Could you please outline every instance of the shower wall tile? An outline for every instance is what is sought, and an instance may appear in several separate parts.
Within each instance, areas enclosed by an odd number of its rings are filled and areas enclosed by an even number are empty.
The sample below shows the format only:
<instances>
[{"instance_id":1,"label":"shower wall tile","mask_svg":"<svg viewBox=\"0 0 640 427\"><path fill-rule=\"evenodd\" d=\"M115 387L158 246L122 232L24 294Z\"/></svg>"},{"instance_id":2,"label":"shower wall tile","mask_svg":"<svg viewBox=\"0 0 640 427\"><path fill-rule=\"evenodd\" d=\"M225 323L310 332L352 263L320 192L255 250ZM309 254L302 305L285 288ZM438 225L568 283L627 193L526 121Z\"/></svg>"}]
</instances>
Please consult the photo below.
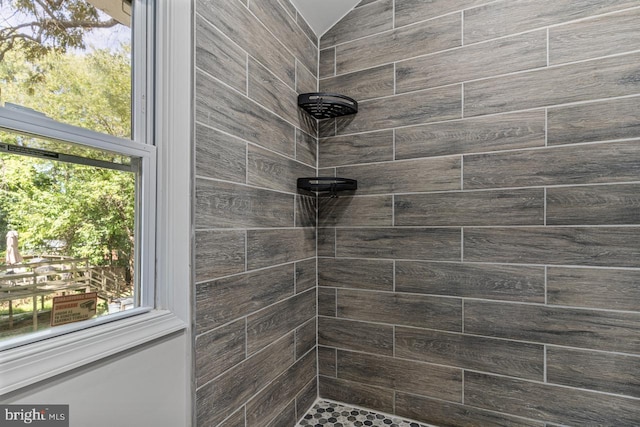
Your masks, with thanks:
<instances>
[{"instance_id":1,"label":"shower wall tile","mask_svg":"<svg viewBox=\"0 0 640 427\"><path fill-rule=\"evenodd\" d=\"M300 261L295 263L295 277L296 293L300 293L313 288L316 286L316 278L317 274L316 263L316 258L314 257L308 260Z\"/></svg>"},{"instance_id":2,"label":"shower wall tile","mask_svg":"<svg viewBox=\"0 0 640 427\"><path fill-rule=\"evenodd\" d=\"M372 409L388 413L393 413L394 395L394 391L386 388L376 387L340 379L320 376L319 381L319 395L329 399Z\"/></svg>"},{"instance_id":3,"label":"shower wall tile","mask_svg":"<svg viewBox=\"0 0 640 427\"><path fill-rule=\"evenodd\" d=\"M420 329L397 327L395 331L395 356L402 358L428 362L437 364L493 373L533 380L543 381L544 367L544 349L542 345L531 344L458 334ZM408 392L416 393L415 389Z\"/></svg>"},{"instance_id":4,"label":"shower wall tile","mask_svg":"<svg viewBox=\"0 0 640 427\"><path fill-rule=\"evenodd\" d=\"M297 360L304 356L316 347L317 318L315 313L312 313L311 319L296 329L295 340L296 345L295 350L295 355ZM315 361L315 355L313 357Z\"/></svg>"},{"instance_id":5,"label":"shower wall tile","mask_svg":"<svg viewBox=\"0 0 640 427\"><path fill-rule=\"evenodd\" d=\"M640 339L636 331L640 326L640 313L631 313L552 307L533 305L466 300L464 308L465 323L464 328L465 333L534 342L598 350L623 352L640 354Z\"/></svg>"},{"instance_id":6,"label":"shower wall tile","mask_svg":"<svg viewBox=\"0 0 640 427\"><path fill-rule=\"evenodd\" d=\"M337 198L318 198L318 204L319 219L318 226L324 227L391 226L393 221L393 210L392 197L388 195L386 196L373 196L359 197L341 196Z\"/></svg>"},{"instance_id":7,"label":"shower wall tile","mask_svg":"<svg viewBox=\"0 0 640 427\"><path fill-rule=\"evenodd\" d=\"M447 226L451 224L466 226L509 225L544 225L544 189L524 189L518 190L467 192L428 194L399 195L395 197L394 212L395 226Z\"/></svg>"},{"instance_id":8,"label":"shower wall tile","mask_svg":"<svg viewBox=\"0 0 640 427\"><path fill-rule=\"evenodd\" d=\"M325 316L336 317L336 304L337 292L335 288L318 287L318 315Z\"/></svg>"},{"instance_id":9,"label":"shower wall tile","mask_svg":"<svg viewBox=\"0 0 640 427\"><path fill-rule=\"evenodd\" d=\"M286 121L295 125L298 121L299 110L297 104L297 92L285 84L274 75L269 72L270 71L252 58L249 58L248 65L248 97Z\"/></svg>"},{"instance_id":10,"label":"shower wall tile","mask_svg":"<svg viewBox=\"0 0 640 427\"><path fill-rule=\"evenodd\" d=\"M336 228L317 228L317 253L318 257L335 257L336 241Z\"/></svg>"},{"instance_id":11,"label":"shower wall tile","mask_svg":"<svg viewBox=\"0 0 640 427\"><path fill-rule=\"evenodd\" d=\"M336 367L337 355L337 350L333 348L318 346L318 355L319 371L319 375L323 376L327 376L335 378L337 375Z\"/></svg>"},{"instance_id":12,"label":"shower wall tile","mask_svg":"<svg viewBox=\"0 0 640 427\"><path fill-rule=\"evenodd\" d=\"M318 142L317 138L298 129L296 129L296 160L302 162L315 168L317 162Z\"/></svg>"},{"instance_id":13,"label":"shower wall tile","mask_svg":"<svg viewBox=\"0 0 640 427\"><path fill-rule=\"evenodd\" d=\"M247 180L249 184L265 188L284 192L295 193L297 190L297 177L315 176L315 168L256 146L250 145L248 148L248 156L247 160L248 164Z\"/></svg>"},{"instance_id":14,"label":"shower wall tile","mask_svg":"<svg viewBox=\"0 0 640 427\"><path fill-rule=\"evenodd\" d=\"M297 228L299 229L265 230L247 230L247 265L249 269L254 269L266 267L270 265L302 260L315 256L316 241L315 230L311 228Z\"/></svg>"},{"instance_id":15,"label":"shower wall tile","mask_svg":"<svg viewBox=\"0 0 640 427\"><path fill-rule=\"evenodd\" d=\"M314 377L302 390L298 395L295 400L295 407L296 415L294 419L294 423L278 424L274 424L273 427L284 425L293 425L298 419L302 418L305 413L313 406L317 399L318 381L317 376Z\"/></svg>"},{"instance_id":16,"label":"shower wall tile","mask_svg":"<svg viewBox=\"0 0 640 427\"><path fill-rule=\"evenodd\" d=\"M265 421L261 421L265 427L276 427L288 425L293 425L297 422L295 411L295 401L291 401L287 406L280 410L279 414L268 423L264 424Z\"/></svg>"},{"instance_id":17,"label":"shower wall tile","mask_svg":"<svg viewBox=\"0 0 640 427\"><path fill-rule=\"evenodd\" d=\"M316 197L304 195L296 195L295 198L296 202L295 211L295 215L296 227L315 227L317 223L316 217L317 211L317 201Z\"/></svg>"},{"instance_id":18,"label":"shower wall tile","mask_svg":"<svg viewBox=\"0 0 640 427\"><path fill-rule=\"evenodd\" d=\"M319 87L321 92L326 92L342 94L346 95L360 102L368 99L394 95L394 64L388 64L383 66L320 80Z\"/></svg>"},{"instance_id":19,"label":"shower wall tile","mask_svg":"<svg viewBox=\"0 0 640 427\"><path fill-rule=\"evenodd\" d=\"M322 49L335 45L393 29L393 0L378 0L356 8L351 11L327 31L321 38L320 45Z\"/></svg>"},{"instance_id":20,"label":"shower wall tile","mask_svg":"<svg viewBox=\"0 0 640 427\"><path fill-rule=\"evenodd\" d=\"M531 266L491 265L478 264L440 263L413 261L397 261L395 271L395 291L402 292L437 295L500 300L545 303L545 267Z\"/></svg>"},{"instance_id":21,"label":"shower wall tile","mask_svg":"<svg viewBox=\"0 0 640 427\"><path fill-rule=\"evenodd\" d=\"M322 346L330 346L350 350L385 355L389 356L393 355L393 349L394 345L393 338L393 327L389 325L372 324L367 322L363 322L319 316L318 321L318 344Z\"/></svg>"},{"instance_id":22,"label":"shower wall tile","mask_svg":"<svg viewBox=\"0 0 640 427\"><path fill-rule=\"evenodd\" d=\"M296 61L296 91L299 93L317 92L318 81L315 74L310 71L300 62Z\"/></svg>"},{"instance_id":23,"label":"shower wall tile","mask_svg":"<svg viewBox=\"0 0 640 427\"><path fill-rule=\"evenodd\" d=\"M469 8L490 2L490 0L432 0L428 1L420 0L396 0L395 7L395 26L399 27L421 21Z\"/></svg>"},{"instance_id":24,"label":"shower wall tile","mask_svg":"<svg viewBox=\"0 0 640 427\"><path fill-rule=\"evenodd\" d=\"M196 386L202 386L228 369L245 360L246 356L246 337L245 332L246 326L245 319L241 319L201 335L196 338L195 348L196 352Z\"/></svg>"},{"instance_id":25,"label":"shower wall tile","mask_svg":"<svg viewBox=\"0 0 640 427\"><path fill-rule=\"evenodd\" d=\"M320 50L319 57L319 78L323 78L330 77L335 75L335 46L330 48Z\"/></svg>"},{"instance_id":26,"label":"shower wall tile","mask_svg":"<svg viewBox=\"0 0 640 427\"><path fill-rule=\"evenodd\" d=\"M342 288L365 289L385 291L394 291L394 264L392 261L355 259L336 259L318 258L318 286L328 286Z\"/></svg>"},{"instance_id":27,"label":"shower wall tile","mask_svg":"<svg viewBox=\"0 0 640 427\"><path fill-rule=\"evenodd\" d=\"M319 45L319 41L318 37L315 32L310 26L301 14L297 12L296 17L296 22L300 28L311 41L317 49Z\"/></svg>"},{"instance_id":28,"label":"shower wall tile","mask_svg":"<svg viewBox=\"0 0 640 427\"><path fill-rule=\"evenodd\" d=\"M236 138L199 124L196 124L195 130L198 143L196 147L195 161L196 175L198 176L242 183L246 183L246 160L247 144Z\"/></svg>"},{"instance_id":29,"label":"shower wall tile","mask_svg":"<svg viewBox=\"0 0 640 427\"><path fill-rule=\"evenodd\" d=\"M372 132L367 133L325 138L321 138L319 142L320 163L320 167L338 166L351 164L377 162L394 160L394 136L391 130Z\"/></svg>"},{"instance_id":30,"label":"shower wall tile","mask_svg":"<svg viewBox=\"0 0 640 427\"><path fill-rule=\"evenodd\" d=\"M245 410L244 406L237 411L219 425L221 427L245 427Z\"/></svg>"},{"instance_id":31,"label":"shower wall tile","mask_svg":"<svg viewBox=\"0 0 640 427\"><path fill-rule=\"evenodd\" d=\"M195 231L195 281L200 282L213 279L219 277L239 273L245 271L245 231Z\"/></svg>"},{"instance_id":32,"label":"shower wall tile","mask_svg":"<svg viewBox=\"0 0 640 427\"><path fill-rule=\"evenodd\" d=\"M459 120L395 129L395 151L396 159L405 159L451 155L465 153L475 153L545 146L545 110L535 110L494 116Z\"/></svg>"}]
</instances>

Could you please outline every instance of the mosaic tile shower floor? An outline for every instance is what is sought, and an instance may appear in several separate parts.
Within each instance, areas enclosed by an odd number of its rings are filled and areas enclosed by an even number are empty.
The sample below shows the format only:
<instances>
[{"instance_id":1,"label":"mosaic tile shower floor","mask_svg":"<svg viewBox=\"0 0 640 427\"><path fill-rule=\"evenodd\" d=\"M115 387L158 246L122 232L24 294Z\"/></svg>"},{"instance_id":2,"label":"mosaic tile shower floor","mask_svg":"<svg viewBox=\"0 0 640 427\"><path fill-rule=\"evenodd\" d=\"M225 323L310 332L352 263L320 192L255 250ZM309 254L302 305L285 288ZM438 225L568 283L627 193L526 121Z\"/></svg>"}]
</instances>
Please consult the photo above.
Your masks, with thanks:
<instances>
[{"instance_id":1,"label":"mosaic tile shower floor","mask_svg":"<svg viewBox=\"0 0 640 427\"><path fill-rule=\"evenodd\" d=\"M427 425L415 422L409 421L393 416L369 411L342 405L337 403L325 401L318 401L295 427L363 427L367 426L390 427L430 427Z\"/></svg>"}]
</instances>

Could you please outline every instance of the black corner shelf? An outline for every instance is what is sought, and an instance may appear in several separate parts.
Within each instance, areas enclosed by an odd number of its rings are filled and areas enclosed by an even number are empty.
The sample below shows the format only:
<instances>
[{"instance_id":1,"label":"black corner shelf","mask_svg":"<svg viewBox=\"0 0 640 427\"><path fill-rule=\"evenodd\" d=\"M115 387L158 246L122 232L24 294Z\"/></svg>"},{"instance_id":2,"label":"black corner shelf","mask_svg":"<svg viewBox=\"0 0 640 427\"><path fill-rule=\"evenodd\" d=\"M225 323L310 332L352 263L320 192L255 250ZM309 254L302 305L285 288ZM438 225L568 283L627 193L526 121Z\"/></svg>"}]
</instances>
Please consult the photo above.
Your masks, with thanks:
<instances>
[{"instance_id":1,"label":"black corner shelf","mask_svg":"<svg viewBox=\"0 0 640 427\"><path fill-rule=\"evenodd\" d=\"M333 196L336 196L338 191L352 191L357 189L357 180L352 179L333 177L309 177L305 178L297 178L297 187L300 189L312 192L317 194L320 193L329 193Z\"/></svg>"},{"instance_id":2,"label":"black corner shelf","mask_svg":"<svg viewBox=\"0 0 640 427\"><path fill-rule=\"evenodd\" d=\"M358 103L348 96L332 93L306 93L298 95L298 105L306 111L310 115L319 120L333 118L357 113L358 109Z\"/></svg>"}]
</instances>

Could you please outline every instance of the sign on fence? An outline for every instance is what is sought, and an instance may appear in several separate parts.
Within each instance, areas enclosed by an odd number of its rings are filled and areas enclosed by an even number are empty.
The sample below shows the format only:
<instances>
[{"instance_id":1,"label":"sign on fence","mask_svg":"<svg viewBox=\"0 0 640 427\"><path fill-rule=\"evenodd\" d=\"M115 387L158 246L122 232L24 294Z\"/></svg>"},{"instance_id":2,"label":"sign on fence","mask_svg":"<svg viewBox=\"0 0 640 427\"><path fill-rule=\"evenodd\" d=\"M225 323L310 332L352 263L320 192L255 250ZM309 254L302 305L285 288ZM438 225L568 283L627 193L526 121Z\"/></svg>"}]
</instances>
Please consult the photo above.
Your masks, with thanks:
<instances>
[{"instance_id":1,"label":"sign on fence","mask_svg":"<svg viewBox=\"0 0 640 427\"><path fill-rule=\"evenodd\" d=\"M89 319L93 317L96 313L97 305L97 292L78 294L56 297L53 298L53 302L51 318L51 326L55 326Z\"/></svg>"}]
</instances>

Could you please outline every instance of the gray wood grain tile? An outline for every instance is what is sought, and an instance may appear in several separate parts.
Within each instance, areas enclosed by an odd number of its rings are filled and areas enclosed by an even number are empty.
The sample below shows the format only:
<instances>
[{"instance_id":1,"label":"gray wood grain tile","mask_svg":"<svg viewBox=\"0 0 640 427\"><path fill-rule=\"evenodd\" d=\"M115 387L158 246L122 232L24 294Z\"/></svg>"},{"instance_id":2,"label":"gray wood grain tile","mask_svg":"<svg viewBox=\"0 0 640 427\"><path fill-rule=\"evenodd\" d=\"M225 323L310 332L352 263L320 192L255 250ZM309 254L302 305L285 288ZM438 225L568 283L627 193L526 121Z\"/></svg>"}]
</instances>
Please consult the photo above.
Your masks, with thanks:
<instances>
[{"instance_id":1,"label":"gray wood grain tile","mask_svg":"<svg viewBox=\"0 0 640 427\"><path fill-rule=\"evenodd\" d=\"M462 297L545 303L545 275L544 267L533 267L519 266L421 262L409 261L396 261L395 278L396 291L402 292Z\"/></svg>"},{"instance_id":2,"label":"gray wood grain tile","mask_svg":"<svg viewBox=\"0 0 640 427\"><path fill-rule=\"evenodd\" d=\"M272 265L307 259L316 256L316 242L315 229L309 228L300 228L296 229L272 230L251 230L247 231L247 263L248 269L252 269L266 267Z\"/></svg>"},{"instance_id":3,"label":"gray wood grain tile","mask_svg":"<svg viewBox=\"0 0 640 427\"><path fill-rule=\"evenodd\" d=\"M461 46L461 14L454 14L445 16L416 25L401 28L342 44L336 47L336 69L338 74L342 74L372 67L455 47Z\"/></svg>"},{"instance_id":4,"label":"gray wood grain tile","mask_svg":"<svg viewBox=\"0 0 640 427\"><path fill-rule=\"evenodd\" d=\"M342 94L350 97L359 102L367 99L393 95L394 93L394 63L382 66L329 78L323 79L319 81L319 87L321 92L328 92Z\"/></svg>"},{"instance_id":5,"label":"gray wood grain tile","mask_svg":"<svg viewBox=\"0 0 640 427\"><path fill-rule=\"evenodd\" d=\"M205 425L217 425L226 418L231 415L251 397L288 369L294 362L294 345L293 332L285 337L272 344L263 351L256 354L229 370L215 380L196 391L196 412L198 423Z\"/></svg>"},{"instance_id":6,"label":"gray wood grain tile","mask_svg":"<svg viewBox=\"0 0 640 427\"><path fill-rule=\"evenodd\" d=\"M293 193L297 192L297 178L302 177L315 176L315 168L258 147L251 145L248 148L248 166L247 179L248 183L257 186L280 191Z\"/></svg>"},{"instance_id":7,"label":"gray wood grain tile","mask_svg":"<svg viewBox=\"0 0 640 427\"><path fill-rule=\"evenodd\" d=\"M220 326L232 320L249 315L251 313L264 308L293 295L294 291L293 276L293 265L286 265L256 272L248 273L221 279L196 286L195 294L196 306L196 326L198 333Z\"/></svg>"},{"instance_id":8,"label":"gray wood grain tile","mask_svg":"<svg viewBox=\"0 0 640 427\"><path fill-rule=\"evenodd\" d=\"M319 78L323 78L330 77L335 75L335 46L330 48L320 50L319 59Z\"/></svg>"},{"instance_id":9,"label":"gray wood grain tile","mask_svg":"<svg viewBox=\"0 0 640 427\"><path fill-rule=\"evenodd\" d=\"M318 154L318 142L317 138L306 133L296 128L296 160L297 160L313 167L316 166Z\"/></svg>"},{"instance_id":10,"label":"gray wood grain tile","mask_svg":"<svg viewBox=\"0 0 640 427\"><path fill-rule=\"evenodd\" d=\"M311 408L314 404L318 397L318 387L317 374L303 389L296 398L295 404L296 408L296 418L294 421L302 418ZM287 425L293 425L291 424L284 424Z\"/></svg>"},{"instance_id":11,"label":"gray wood grain tile","mask_svg":"<svg viewBox=\"0 0 640 427\"><path fill-rule=\"evenodd\" d=\"M337 369L337 350L334 348L326 347L322 346L318 346L318 361L319 375L325 376L329 376L335 378L337 374L336 367Z\"/></svg>"},{"instance_id":12,"label":"gray wood grain tile","mask_svg":"<svg viewBox=\"0 0 640 427\"><path fill-rule=\"evenodd\" d=\"M338 176L356 179L358 183L357 195L370 194L441 191L461 189L460 177L462 173L460 156L449 156L447 157L416 159L398 162L387 162L368 165L342 166L337 168Z\"/></svg>"},{"instance_id":13,"label":"gray wood grain tile","mask_svg":"<svg viewBox=\"0 0 640 427\"><path fill-rule=\"evenodd\" d=\"M245 427L245 410L244 406L237 411L219 425L219 427Z\"/></svg>"},{"instance_id":14,"label":"gray wood grain tile","mask_svg":"<svg viewBox=\"0 0 640 427\"><path fill-rule=\"evenodd\" d=\"M295 267L296 293L303 292L312 288L316 287L316 259L314 256L313 258L295 263Z\"/></svg>"},{"instance_id":15,"label":"gray wood grain tile","mask_svg":"<svg viewBox=\"0 0 640 427\"><path fill-rule=\"evenodd\" d=\"M273 418L267 423L265 418L260 420L260 425L264 425L266 427L277 427L294 425L297 420L295 410L295 401L291 401L290 403Z\"/></svg>"},{"instance_id":16,"label":"gray wood grain tile","mask_svg":"<svg viewBox=\"0 0 640 427\"><path fill-rule=\"evenodd\" d=\"M235 1L231 2L227 0L209 0L199 2L198 12L250 55L258 60L292 88L294 87L295 73L295 59L260 21L256 19L255 15L239 2Z\"/></svg>"},{"instance_id":17,"label":"gray wood grain tile","mask_svg":"<svg viewBox=\"0 0 640 427\"><path fill-rule=\"evenodd\" d=\"M389 413L393 412L394 394L393 390L370 386L349 381L320 376L319 379L319 397L330 399L337 401L368 408L379 411Z\"/></svg>"},{"instance_id":18,"label":"gray wood grain tile","mask_svg":"<svg viewBox=\"0 0 640 427\"><path fill-rule=\"evenodd\" d=\"M294 156L295 140L295 127L274 114L268 111L239 93L206 75L198 72L196 78L196 120L204 124L264 147L290 156Z\"/></svg>"},{"instance_id":19,"label":"gray wood grain tile","mask_svg":"<svg viewBox=\"0 0 640 427\"><path fill-rule=\"evenodd\" d=\"M308 353L315 348L317 339L316 337L317 327L317 322L315 312L311 319L301 326L296 329L295 334L295 342L296 344L295 349L296 361ZM315 352L312 357L315 359Z\"/></svg>"},{"instance_id":20,"label":"gray wood grain tile","mask_svg":"<svg viewBox=\"0 0 640 427\"><path fill-rule=\"evenodd\" d=\"M462 369L446 367L376 355L372 355L338 350L337 359L337 366L338 378L365 384L387 388L400 391L404 391L451 401L462 402Z\"/></svg>"},{"instance_id":21,"label":"gray wood grain tile","mask_svg":"<svg viewBox=\"0 0 640 427\"><path fill-rule=\"evenodd\" d=\"M320 39L320 47L323 49L331 46L393 29L393 0L377 0L353 9L327 31Z\"/></svg>"},{"instance_id":22,"label":"gray wood grain tile","mask_svg":"<svg viewBox=\"0 0 640 427\"><path fill-rule=\"evenodd\" d=\"M243 272L245 268L245 231L197 231L195 234L195 281L199 282L237 273Z\"/></svg>"},{"instance_id":23,"label":"gray wood grain tile","mask_svg":"<svg viewBox=\"0 0 640 427\"><path fill-rule=\"evenodd\" d=\"M640 237L640 228L618 227L561 227L545 228L534 227L530 228L464 228L464 261L567 265L605 266L612 267L640 267L640 247L637 242Z\"/></svg>"},{"instance_id":24,"label":"gray wood grain tile","mask_svg":"<svg viewBox=\"0 0 640 427\"><path fill-rule=\"evenodd\" d=\"M461 110L462 106L461 100L462 92L460 85L456 85L426 90L419 93L402 94L384 98L367 100L358 103L358 114L346 116L337 120L337 133L341 135L407 126L445 120L461 118L462 114ZM423 102L427 98L430 102Z\"/></svg>"},{"instance_id":25,"label":"gray wood grain tile","mask_svg":"<svg viewBox=\"0 0 640 427\"><path fill-rule=\"evenodd\" d=\"M319 287L318 290L318 315L323 316L336 317L336 304L337 292L335 288Z\"/></svg>"},{"instance_id":26,"label":"gray wood grain tile","mask_svg":"<svg viewBox=\"0 0 640 427\"><path fill-rule=\"evenodd\" d=\"M395 226L436 226L459 225L465 226L510 225L544 225L544 189L523 189L521 190L505 190L427 194L399 195L395 197L394 212Z\"/></svg>"},{"instance_id":27,"label":"gray wood grain tile","mask_svg":"<svg viewBox=\"0 0 640 427\"><path fill-rule=\"evenodd\" d=\"M296 22L298 25L313 44L317 48L319 45L319 38L311 27L300 13L296 13Z\"/></svg>"},{"instance_id":28,"label":"gray wood grain tile","mask_svg":"<svg viewBox=\"0 0 640 427\"><path fill-rule=\"evenodd\" d=\"M395 411L396 415L409 418L439 426L456 427L545 427L545 423L522 419L455 403L435 400L420 396L397 392L395 402Z\"/></svg>"},{"instance_id":29,"label":"gray wood grain tile","mask_svg":"<svg viewBox=\"0 0 640 427\"><path fill-rule=\"evenodd\" d=\"M411 326L460 332L462 327L462 299L407 294L338 289L337 306L338 317L362 321L378 322L397 325Z\"/></svg>"},{"instance_id":30,"label":"gray wood grain tile","mask_svg":"<svg viewBox=\"0 0 640 427\"><path fill-rule=\"evenodd\" d=\"M259 104L288 122L293 124L298 125L300 112L297 103L297 92L286 85L253 58L249 58L248 67L248 96Z\"/></svg>"},{"instance_id":31,"label":"gray wood grain tile","mask_svg":"<svg viewBox=\"0 0 640 427\"><path fill-rule=\"evenodd\" d=\"M547 225L596 224L640 224L640 185L629 184L629 185L588 186L570 187L547 188Z\"/></svg>"},{"instance_id":32,"label":"gray wood grain tile","mask_svg":"<svg viewBox=\"0 0 640 427\"><path fill-rule=\"evenodd\" d=\"M388 130L384 131L374 132L344 136L340 136L319 139L319 163L320 167L327 167L361 163L365 163L387 161L393 160L393 131Z\"/></svg>"},{"instance_id":33,"label":"gray wood grain tile","mask_svg":"<svg viewBox=\"0 0 640 427\"><path fill-rule=\"evenodd\" d=\"M315 92L317 91L318 81L314 73L308 70L303 64L296 60L296 89L297 93L304 93Z\"/></svg>"},{"instance_id":34,"label":"gray wood grain tile","mask_svg":"<svg viewBox=\"0 0 640 427\"><path fill-rule=\"evenodd\" d=\"M549 34L549 60L551 65L567 62L576 61L631 51L640 50L640 28L638 24L640 17L640 9L635 9L551 28Z\"/></svg>"},{"instance_id":35,"label":"gray wood grain tile","mask_svg":"<svg viewBox=\"0 0 640 427\"><path fill-rule=\"evenodd\" d=\"M317 223L317 198L314 196L310 196L299 194L296 196L295 217L296 223L296 227L315 227Z\"/></svg>"},{"instance_id":36,"label":"gray wood grain tile","mask_svg":"<svg viewBox=\"0 0 640 427\"><path fill-rule=\"evenodd\" d=\"M195 346L195 365L196 387L200 387L230 368L241 362L245 359L246 340L245 337L245 319L241 319L209 332L197 336Z\"/></svg>"},{"instance_id":37,"label":"gray wood grain tile","mask_svg":"<svg viewBox=\"0 0 640 427\"><path fill-rule=\"evenodd\" d=\"M320 257L335 257L335 248L336 241L335 236L336 232L335 228L317 228L317 255Z\"/></svg>"},{"instance_id":38,"label":"gray wood grain tile","mask_svg":"<svg viewBox=\"0 0 640 427\"><path fill-rule=\"evenodd\" d=\"M201 17L196 15L196 30L195 42L196 46L195 59L196 67L218 78L238 91L245 93L247 76L246 69L247 55L242 49L228 39L219 31Z\"/></svg>"},{"instance_id":39,"label":"gray wood grain tile","mask_svg":"<svg viewBox=\"0 0 640 427\"><path fill-rule=\"evenodd\" d=\"M289 15L291 17L295 19L296 15L297 15L297 11L296 7L292 4L290 0L279 0L280 5L282 6Z\"/></svg>"},{"instance_id":40,"label":"gray wood grain tile","mask_svg":"<svg viewBox=\"0 0 640 427\"><path fill-rule=\"evenodd\" d=\"M206 177L242 183L246 183L246 143L240 140L196 123L196 138L195 171L196 175Z\"/></svg>"},{"instance_id":41,"label":"gray wood grain tile","mask_svg":"<svg viewBox=\"0 0 640 427\"><path fill-rule=\"evenodd\" d=\"M456 11L465 9L486 3L489 0L395 0L395 26L399 27L432 18L450 13Z\"/></svg>"},{"instance_id":42,"label":"gray wood grain tile","mask_svg":"<svg viewBox=\"0 0 640 427\"><path fill-rule=\"evenodd\" d=\"M252 227L284 227L293 225L294 217L294 195L259 189L223 182L200 179L196 179L195 222L196 228L229 228Z\"/></svg>"},{"instance_id":43,"label":"gray wood grain tile","mask_svg":"<svg viewBox=\"0 0 640 427\"><path fill-rule=\"evenodd\" d=\"M626 55L542 69L512 75L465 83L464 90L465 116L476 116L486 114L534 108L588 100L636 94L640 88L640 82L635 78L640 72L640 54L635 53Z\"/></svg>"},{"instance_id":44,"label":"gray wood grain tile","mask_svg":"<svg viewBox=\"0 0 640 427\"><path fill-rule=\"evenodd\" d=\"M337 198L318 198L318 225L322 227L344 227L367 226L392 226L393 207L392 202L392 198L389 194L385 196L341 196Z\"/></svg>"},{"instance_id":45,"label":"gray wood grain tile","mask_svg":"<svg viewBox=\"0 0 640 427\"><path fill-rule=\"evenodd\" d=\"M376 260L348 259L336 259L318 258L318 286L325 286L389 291L393 291L394 277L394 266L392 261Z\"/></svg>"},{"instance_id":46,"label":"gray wood grain tile","mask_svg":"<svg viewBox=\"0 0 640 427\"><path fill-rule=\"evenodd\" d=\"M553 108L549 109L548 116L548 144L552 145L599 141L640 137L640 97L634 97L612 100L600 101L593 103Z\"/></svg>"},{"instance_id":47,"label":"gray wood grain tile","mask_svg":"<svg viewBox=\"0 0 640 427\"><path fill-rule=\"evenodd\" d=\"M534 147L543 147L545 143L545 114L543 110L537 110L496 116L467 119L395 129L396 159L402 159L483 152Z\"/></svg>"},{"instance_id":48,"label":"gray wood grain tile","mask_svg":"<svg viewBox=\"0 0 640 427\"><path fill-rule=\"evenodd\" d=\"M638 303L640 299L640 270L626 270L579 268L549 267L547 275L547 284L548 304L555 305L619 310L640 311Z\"/></svg>"},{"instance_id":49,"label":"gray wood grain tile","mask_svg":"<svg viewBox=\"0 0 640 427\"><path fill-rule=\"evenodd\" d=\"M533 305L466 300L464 308L465 333L511 339L598 350L626 352L640 354L640 336L638 332L640 325L640 313L627 313L553 307Z\"/></svg>"},{"instance_id":50,"label":"gray wood grain tile","mask_svg":"<svg viewBox=\"0 0 640 427\"><path fill-rule=\"evenodd\" d=\"M318 344L322 346L328 346L357 351L364 351L370 353L393 356L393 327L388 325L383 325L320 316L318 319Z\"/></svg>"},{"instance_id":51,"label":"gray wood grain tile","mask_svg":"<svg viewBox=\"0 0 640 427\"><path fill-rule=\"evenodd\" d=\"M388 228L374 228L372 229L337 229L337 256L359 258L419 259L426 260L456 261L460 260L460 229L410 229Z\"/></svg>"},{"instance_id":52,"label":"gray wood grain tile","mask_svg":"<svg viewBox=\"0 0 640 427\"><path fill-rule=\"evenodd\" d=\"M466 369L476 370L522 378L543 381L544 367L544 349L542 345L528 344L509 341L413 328L397 327L395 331L395 357L416 360ZM416 394L417 390L406 390Z\"/></svg>"},{"instance_id":53,"label":"gray wood grain tile","mask_svg":"<svg viewBox=\"0 0 640 427\"><path fill-rule=\"evenodd\" d=\"M601 425L634 426L640 418L640 407L636 400L587 391L531 382L503 377L498 377L471 372L465 372L465 404L500 412L504 412L529 418L555 422L565 425Z\"/></svg>"},{"instance_id":54,"label":"gray wood grain tile","mask_svg":"<svg viewBox=\"0 0 640 427\"><path fill-rule=\"evenodd\" d=\"M318 137L320 138L334 136L336 135L336 119L326 119L318 121Z\"/></svg>"},{"instance_id":55,"label":"gray wood grain tile","mask_svg":"<svg viewBox=\"0 0 640 427\"><path fill-rule=\"evenodd\" d=\"M466 46L460 48L396 63L396 93L402 93L500 75L514 72L547 66L547 37L546 30L542 30L487 42Z\"/></svg>"},{"instance_id":56,"label":"gray wood grain tile","mask_svg":"<svg viewBox=\"0 0 640 427\"><path fill-rule=\"evenodd\" d=\"M634 141L573 146L489 154L464 155L464 189L511 187L524 187L550 185L563 185L608 183L637 181L640 171L640 165L636 160L640 150L638 140Z\"/></svg>"},{"instance_id":57,"label":"gray wood grain tile","mask_svg":"<svg viewBox=\"0 0 640 427\"><path fill-rule=\"evenodd\" d=\"M484 6L464 11L464 37L465 43L471 43L542 27L622 9L638 5L634 0L610 0L606 1L594 0L581 0L577 3L572 0L522 0L514 2L509 0L490 3Z\"/></svg>"}]
</instances>

